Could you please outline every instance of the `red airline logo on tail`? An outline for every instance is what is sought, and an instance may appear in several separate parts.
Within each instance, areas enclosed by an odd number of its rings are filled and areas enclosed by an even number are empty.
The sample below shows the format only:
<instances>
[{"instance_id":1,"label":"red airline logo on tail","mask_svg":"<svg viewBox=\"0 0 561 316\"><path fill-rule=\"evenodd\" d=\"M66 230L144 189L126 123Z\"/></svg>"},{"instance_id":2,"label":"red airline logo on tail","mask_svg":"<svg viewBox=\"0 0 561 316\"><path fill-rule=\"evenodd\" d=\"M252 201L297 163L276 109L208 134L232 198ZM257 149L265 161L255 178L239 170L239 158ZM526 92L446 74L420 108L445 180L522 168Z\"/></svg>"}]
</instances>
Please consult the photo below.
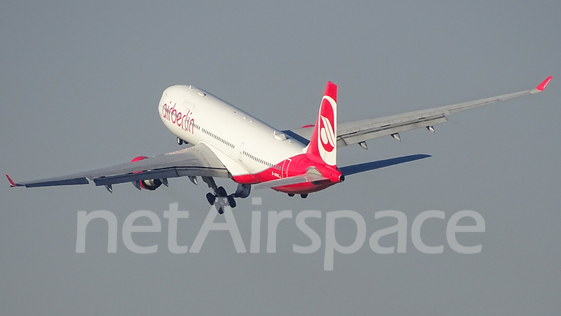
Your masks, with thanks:
<instances>
[{"instance_id":1,"label":"red airline logo on tail","mask_svg":"<svg viewBox=\"0 0 561 316\"><path fill-rule=\"evenodd\" d=\"M330 96L324 96L322 102L321 111L322 111L320 115L321 119L319 127L320 129L320 135L321 144L324 150L328 152L332 152L336 145L336 137L334 129L334 120L335 120L333 108L335 107L336 103Z\"/></svg>"},{"instance_id":2,"label":"red airline logo on tail","mask_svg":"<svg viewBox=\"0 0 561 316\"><path fill-rule=\"evenodd\" d=\"M337 91L337 86L331 82L328 82L321 103L314 131L307 152L308 154L318 158L326 164L332 166L336 166L337 128L337 103L336 99Z\"/></svg>"}]
</instances>

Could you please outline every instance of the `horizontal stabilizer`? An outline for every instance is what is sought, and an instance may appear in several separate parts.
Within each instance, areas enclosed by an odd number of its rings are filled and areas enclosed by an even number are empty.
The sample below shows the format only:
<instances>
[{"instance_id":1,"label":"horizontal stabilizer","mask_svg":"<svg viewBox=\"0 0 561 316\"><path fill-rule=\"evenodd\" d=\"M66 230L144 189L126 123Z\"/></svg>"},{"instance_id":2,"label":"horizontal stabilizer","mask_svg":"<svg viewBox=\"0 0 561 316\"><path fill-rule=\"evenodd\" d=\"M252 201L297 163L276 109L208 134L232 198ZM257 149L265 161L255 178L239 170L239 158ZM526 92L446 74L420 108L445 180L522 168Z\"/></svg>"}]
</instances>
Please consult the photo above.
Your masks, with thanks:
<instances>
[{"instance_id":1,"label":"horizontal stabilizer","mask_svg":"<svg viewBox=\"0 0 561 316\"><path fill-rule=\"evenodd\" d=\"M415 154L417 155L412 155L393 158L389 159L370 162L353 165L343 167L339 167L339 170L346 176L367 171L378 169L394 165L413 161L428 158L433 156L425 154Z\"/></svg>"},{"instance_id":2,"label":"horizontal stabilizer","mask_svg":"<svg viewBox=\"0 0 561 316\"><path fill-rule=\"evenodd\" d=\"M306 173L308 174L284 178L269 181L256 184L252 185L252 189L256 190L261 189L278 187L302 183L306 183L316 181L328 180L329 179L317 174Z\"/></svg>"}]
</instances>

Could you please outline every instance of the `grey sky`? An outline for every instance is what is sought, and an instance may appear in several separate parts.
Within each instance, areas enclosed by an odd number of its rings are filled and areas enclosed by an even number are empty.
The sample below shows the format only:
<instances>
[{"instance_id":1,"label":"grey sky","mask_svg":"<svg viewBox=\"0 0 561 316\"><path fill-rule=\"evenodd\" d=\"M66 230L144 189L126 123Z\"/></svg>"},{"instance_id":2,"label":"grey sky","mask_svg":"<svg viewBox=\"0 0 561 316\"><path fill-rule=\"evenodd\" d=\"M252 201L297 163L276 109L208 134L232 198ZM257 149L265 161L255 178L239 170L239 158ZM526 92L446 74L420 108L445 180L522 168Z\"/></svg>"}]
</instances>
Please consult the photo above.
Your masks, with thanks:
<instances>
[{"instance_id":1,"label":"grey sky","mask_svg":"<svg viewBox=\"0 0 561 316\"><path fill-rule=\"evenodd\" d=\"M228 233L211 231L199 254L176 255L167 251L167 227L161 213L174 201L191 215L179 225L179 243L191 246L209 210L204 185L194 186L186 179L170 180L170 187L151 192L139 192L131 185L115 185L113 194L93 185L62 188L18 189L0 188L0 315L149 315L160 314L219 315L281 315L400 314L433 315L559 314L561 310L560 196L561 172L559 165L561 128L559 38L561 4L557 1L364 2L353 4L314 1L271 4L244 2L55 2L12 1L0 4L0 149L0 167L18 181L61 175L120 163L141 155L150 156L178 149L174 137L162 124L155 108L163 90L173 84L192 84L211 92L278 128L296 128L314 121L326 80L338 84L339 121L386 115L533 88L550 74L555 78L544 93L453 115L432 134L422 129L402 134L402 143L387 137L369 142L368 152L355 145L338 151L341 166L414 154L431 154L431 158L352 176L344 183L302 199L267 190L251 194L264 200L261 206L253 206L250 199L239 201L234 215L248 251L252 210L262 210L261 254L237 254ZM294 254L291 245L310 243L291 219L279 224L276 254L266 254L267 211L319 211L353 210L361 213L367 224L367 239L360 251L350 255L335 254L335 271L323 271L323 248L311 255ZM120 227L129 213L148 209L161 216L162 233L140 234L134 240L141 245L159 244L158 253L140 256L127 250L119 234L117 254L107 254L107 229L101 220L88 226L86 254L75 254L77 211L108 210L117 216ZM410 225L416 215L427 210L444 210L447 220L430 219L423 227L423 239L428 245L444 245L443 255L420 254L408 239L406 254L376 254L368 247L368 237L376 230L393 225L390 220L374 220L375 211L398 210L406 214ZM483 244L481 254L459 255L446 244L446 221L455 213L465 209L479 212L485 220L487 232L464 237L463 244ZM337 227L337 240L350 245L357 231L351 221ZM325 216L309 224L325 239ZM220 183L231 190L235 183L223 179ZM395 237L386 237L385 246L395 245Z\"/></svg>"}]
</instances>

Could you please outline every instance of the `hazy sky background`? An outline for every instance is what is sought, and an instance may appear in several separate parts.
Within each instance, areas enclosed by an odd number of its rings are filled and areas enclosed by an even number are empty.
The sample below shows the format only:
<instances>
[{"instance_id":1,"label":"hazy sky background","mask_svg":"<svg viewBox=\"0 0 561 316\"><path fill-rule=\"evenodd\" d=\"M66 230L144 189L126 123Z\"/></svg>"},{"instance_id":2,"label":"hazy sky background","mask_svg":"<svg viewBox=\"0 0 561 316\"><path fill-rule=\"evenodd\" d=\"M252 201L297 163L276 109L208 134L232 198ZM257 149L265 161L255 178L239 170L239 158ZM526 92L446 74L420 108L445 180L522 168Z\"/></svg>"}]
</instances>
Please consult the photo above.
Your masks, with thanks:
<instances>
[{"instance_id":1,"label":"hazy sky background","mask_svg":"<svg viewBox=\"0 0 561 316\"><path fill-rule=\"evenodd\" d=\"M210 232L199 254L172 255L167 248L167 222L162 215L170 203L178 202L180 210L190 210L190 218L179 222L178 244L191 246L209 210L205 185L194 186L186 179L170 179L170 187L142 193L129 184L115 185L113 194L93 185L60 188L12 189L0 186L0 313L4 315L233 315L339 315L343 314L442 315L555 315L561 312L560 188L561 80L560 1L458 1L322 2L216 2L64 1L48 2L11 1L0 4L0 168L20 182L119 164L140 155L150 156L178 149L174 136L165 128L157 114L157 102L166 86L190 83L211 92L282 130L313 124L326 80L338 84L339 121L344 121L399 113L533 88L549 75L555 76L544 93L452 115L448 123L436 126L435 135L423 130L402 133L402 143L387 137L370 141L368 152L355 145L338 151L341 166L414 154L431 154L431 158L347 177L347 181L301 200L270 190L253 192L252 197L263 197L262 206L251 206L251 199L239 200L234 214L248 251L252 210L262 210L261 254L237 254L227 232ZM297 229L293 218L279 223L276 254L266 254L267 211L321 210L324 217L307 221L325 240L325 213L338 210L359 211L367 223L367 240L359 252L349 255L336 254L334 272L323 271L324 248L310 255L294 254L292 244L307 245L311 241ZM423 227L422 239L429 245L444 245L444 254L430 255L417 251L408 237L406 254L375 254L367 244L372 232L394 224L391 220L374 220L375 211L398 210L406 214L410 225L416 215L427 210L444 210L446 220L429 219ZM446 222L456 211L475 210L485 218L486 232L459 238L466 245L483 244L482 253L473 255L457 254L446 244ZM125 247L119 232L126 215L138 210L150 210L161 216L163 232L138 234L134 241L141 245L159 244L158 253L138 256ZM118 216L119 228L117 254L107 254L107 228L102 220L88 225L86 254L75 253L77 211L107 210ZM353 241L357 230L351 221L341 221L336 236L346 246ZM219 180L229 191L235 188L233 181ZM382 241L385 246L395 245L395 235Z\"/></svg>"}]
</instances>

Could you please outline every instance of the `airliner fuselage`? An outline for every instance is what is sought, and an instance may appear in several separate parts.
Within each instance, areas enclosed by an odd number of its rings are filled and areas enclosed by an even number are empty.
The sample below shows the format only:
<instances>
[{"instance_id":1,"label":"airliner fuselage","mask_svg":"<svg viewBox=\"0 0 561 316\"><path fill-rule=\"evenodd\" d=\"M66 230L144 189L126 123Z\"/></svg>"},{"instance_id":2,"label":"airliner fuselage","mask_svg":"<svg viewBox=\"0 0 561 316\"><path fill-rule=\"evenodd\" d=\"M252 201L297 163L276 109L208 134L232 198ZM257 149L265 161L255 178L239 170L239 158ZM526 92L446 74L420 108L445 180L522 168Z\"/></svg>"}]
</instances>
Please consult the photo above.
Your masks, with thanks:
<instances>
[{"instance_id":1,"label":"airliner fuselage","mask_svg":"<svg viewBox=\"0 0 561 316\"><path fill-rule=\"evenodd\" d=\"M207 92L191 86L178 85L167 88L163 93L158 107L160 117L167 128L180 139L191 144L206 143L220 159L232 174L232 178L238 183L253 184L291 177L304 173L311 167L318 169L319 173L333 180L316 183L302 183L278 187L273 187L278 191L301 194L313 192L323 189L340 181L342 174L334 167L325 166L320 159L315 160L306 153L307 145L288 137L280 131L245 112Z\"/></svg>"}]
</instances>

